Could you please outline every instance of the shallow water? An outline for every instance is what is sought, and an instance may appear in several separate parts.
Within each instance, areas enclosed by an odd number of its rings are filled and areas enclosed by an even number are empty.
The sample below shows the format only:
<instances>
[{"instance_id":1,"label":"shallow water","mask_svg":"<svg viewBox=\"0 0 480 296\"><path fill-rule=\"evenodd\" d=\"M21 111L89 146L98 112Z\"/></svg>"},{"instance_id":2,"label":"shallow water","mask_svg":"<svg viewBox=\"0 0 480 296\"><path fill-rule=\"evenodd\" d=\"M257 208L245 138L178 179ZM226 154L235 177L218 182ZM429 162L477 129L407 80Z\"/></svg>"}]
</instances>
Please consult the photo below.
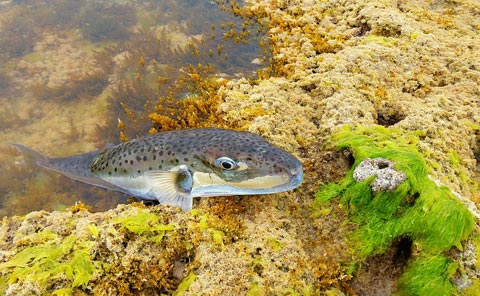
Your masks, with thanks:
<instances>
[{"instance_id":1,"label":"shallow water","mask_svg":"<svg viewBox=\"0 0 480 296\"><path fill-rule=\"evenodd\" d=\"M235 43L221 38L241 25L239 20L220 10L219 6L209 1L139 1L27 0L23 1L3 1L0 8L0 142L16 142L29 146L51 157L61 157L90 151L119 141L118 118L127 123L130 137L145 135L151 126L147 120L131 120L120 105L120 101L137 114L145 115L145 105L164 95L170 85L182 76L180 68L187 64L214 64L214 71L224 76L251 76L259 66L250 62L263 56L256 41ZM62 209L72 205L77 201L84 201L98 211L114 207L119 203L125 203L128 196L88 186L23 162L23 158L13 148L2 144L0 148L0 216L22 214L35 210L47 210ZM177 98L189 96L192 92L186 88L178 91Z\"/></svg>"}]
</instances>

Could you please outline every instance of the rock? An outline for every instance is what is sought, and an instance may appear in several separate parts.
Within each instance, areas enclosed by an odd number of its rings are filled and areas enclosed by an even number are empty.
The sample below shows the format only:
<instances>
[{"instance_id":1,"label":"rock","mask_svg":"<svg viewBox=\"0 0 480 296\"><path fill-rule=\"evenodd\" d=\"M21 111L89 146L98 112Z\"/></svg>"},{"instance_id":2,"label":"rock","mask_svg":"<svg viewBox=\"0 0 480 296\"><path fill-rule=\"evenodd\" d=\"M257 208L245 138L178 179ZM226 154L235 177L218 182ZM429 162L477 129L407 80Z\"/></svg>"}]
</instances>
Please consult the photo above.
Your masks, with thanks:
<instances>
[{"instance_id":1,"label":"rock","mask_svg":"<svg viewBox=\"0 0 480 296\"><path fill-rule=\"evenodd\" d=\"M353 173L353 177L355 181L360 182L365 180L373 176L376 176L375 180L371 183L372 192L377 193L381 191L389 190L390 191L394 189L400 184L407 178L406 174L402 172L395 169L393 162L383 158L377 158L373 159L369 158L366 158L356 167Z\"/></svg>"}]
</instances>

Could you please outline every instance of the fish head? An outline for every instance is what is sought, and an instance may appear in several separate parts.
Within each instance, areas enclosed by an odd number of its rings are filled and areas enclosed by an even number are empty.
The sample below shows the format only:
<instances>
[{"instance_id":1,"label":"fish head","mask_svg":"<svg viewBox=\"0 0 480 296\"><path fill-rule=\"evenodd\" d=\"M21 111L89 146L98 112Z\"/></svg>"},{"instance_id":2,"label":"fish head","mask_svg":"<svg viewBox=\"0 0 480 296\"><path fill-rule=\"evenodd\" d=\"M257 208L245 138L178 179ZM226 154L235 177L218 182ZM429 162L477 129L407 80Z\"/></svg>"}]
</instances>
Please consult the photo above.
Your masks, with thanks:
<instances>
[{"instance_id":1,"label":"fish head","mask_svg":"<svg viewBox=\"0 0 480 296\"><path fill-rule=\"evenodd\" d=\"M299 160L287 152L269 143L259 136L246 132L220 131L201 144L201 146L194 149L195 153L194 157L199 165L191 167L193 182L191 194L195 196L244 195L278 193L296 188L301 184L303 177L302 165Z\"/></svg>"}]
</instances>

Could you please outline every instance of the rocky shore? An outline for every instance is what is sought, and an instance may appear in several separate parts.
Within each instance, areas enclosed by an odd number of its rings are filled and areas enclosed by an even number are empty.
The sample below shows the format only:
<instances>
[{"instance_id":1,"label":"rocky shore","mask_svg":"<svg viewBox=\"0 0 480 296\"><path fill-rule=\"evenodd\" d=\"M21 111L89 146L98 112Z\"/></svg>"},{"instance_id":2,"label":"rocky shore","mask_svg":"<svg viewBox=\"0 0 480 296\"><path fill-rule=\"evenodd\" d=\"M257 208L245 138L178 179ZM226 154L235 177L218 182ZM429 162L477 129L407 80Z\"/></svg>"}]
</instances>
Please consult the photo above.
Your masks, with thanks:
<instances>
[{"instance_id":1,"label":"rocky shore","mask_svg":"<svg viewBox=\"0 0 480 296\"><path fill-rule=\"evenodd\" d=\"M473 0L447 1L249 1L239 13L258 22L266 28L272 54L271 61L273 74L255 81L241 79L228 81L218 92L223 99L217 114L232 126L258 134L299 157L305 165L305 183L297 190L272 196L222 197L196 200L192 211L186 212L163 206L145 207L139 204L122 205L108 211L91 214L86 206L79 204L67 211L33 212L21 217L5 217L0 224L0 290L8 295L52 294L65 295L109 294L116 295L330 295L412 295L421 290L411 278L426 278L441 271L443 275L435 277L444 288L443 294L475 295L480 292L479 243L477 208L480 198L480 4ZM349 174L368 146L356 145L357 135L380 151L391 149L415 155L415 161L429 178L421 179L437 194L429 195L412 185L392 214L383 220L390 226L418 202L425 202L423 217L439 220L411 220L427 229L429 224L444 223L448 229L448 213L432 216L429 206L447 201L465 224L459 232L466 234L442 250L429 249L428 235L407 233L392 240L389 245L364 253L358 251L358 241L351 234L368 224L369 217L358 217L359 213L378 213L382 210L345 201ZM320 203L318 192L327 184L344 184L336 188L338 195L330 194L327 202ZM396 159L398 166L409 167L409 157L403 161ZM345 133L345 125L350 125L352 129Z\"/></svg>"}]
</instances>

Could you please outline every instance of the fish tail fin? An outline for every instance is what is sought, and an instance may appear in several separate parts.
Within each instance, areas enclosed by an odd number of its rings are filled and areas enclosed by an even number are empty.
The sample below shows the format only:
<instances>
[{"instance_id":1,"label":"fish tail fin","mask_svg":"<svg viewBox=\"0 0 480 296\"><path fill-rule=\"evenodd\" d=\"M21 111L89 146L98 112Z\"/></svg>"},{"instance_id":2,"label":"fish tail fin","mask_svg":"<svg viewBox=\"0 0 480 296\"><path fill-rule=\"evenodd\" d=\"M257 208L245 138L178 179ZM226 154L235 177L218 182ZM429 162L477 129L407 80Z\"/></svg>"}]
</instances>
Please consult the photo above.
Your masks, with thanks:
<instances>
[{"instance_id":1,"label":"fish tail fin","mask_svg":"<svg viewBox=\"0 0 480 296\"><path fill-rule=\"evenodd\" d=\"M21 152L26 162L34 163L40 166L47 167L48 167L50 162L50 158L33 149L23 145L15 143L7 142L6 144L13 146L20 152Z\"/></svg>"},{"instance_id":2,"label":"fish tail fin","mask_svg":"<svg viewBox=\"0 0 480 296\"><path fill-rule=\"evenodd\" d=\"M39 166L46 169L51 170L64 175L72 179L85 183L107 189L119 191L128 194L128 192L119 187L118 187L92 175L88 168L91 160L99 152L97 151L71 157L63 158L50 158L33 149L21 144L7 142L6 144L16 147L23 155L25 163L26 162L34 163Z\"/></svg>"}]
</instances>

